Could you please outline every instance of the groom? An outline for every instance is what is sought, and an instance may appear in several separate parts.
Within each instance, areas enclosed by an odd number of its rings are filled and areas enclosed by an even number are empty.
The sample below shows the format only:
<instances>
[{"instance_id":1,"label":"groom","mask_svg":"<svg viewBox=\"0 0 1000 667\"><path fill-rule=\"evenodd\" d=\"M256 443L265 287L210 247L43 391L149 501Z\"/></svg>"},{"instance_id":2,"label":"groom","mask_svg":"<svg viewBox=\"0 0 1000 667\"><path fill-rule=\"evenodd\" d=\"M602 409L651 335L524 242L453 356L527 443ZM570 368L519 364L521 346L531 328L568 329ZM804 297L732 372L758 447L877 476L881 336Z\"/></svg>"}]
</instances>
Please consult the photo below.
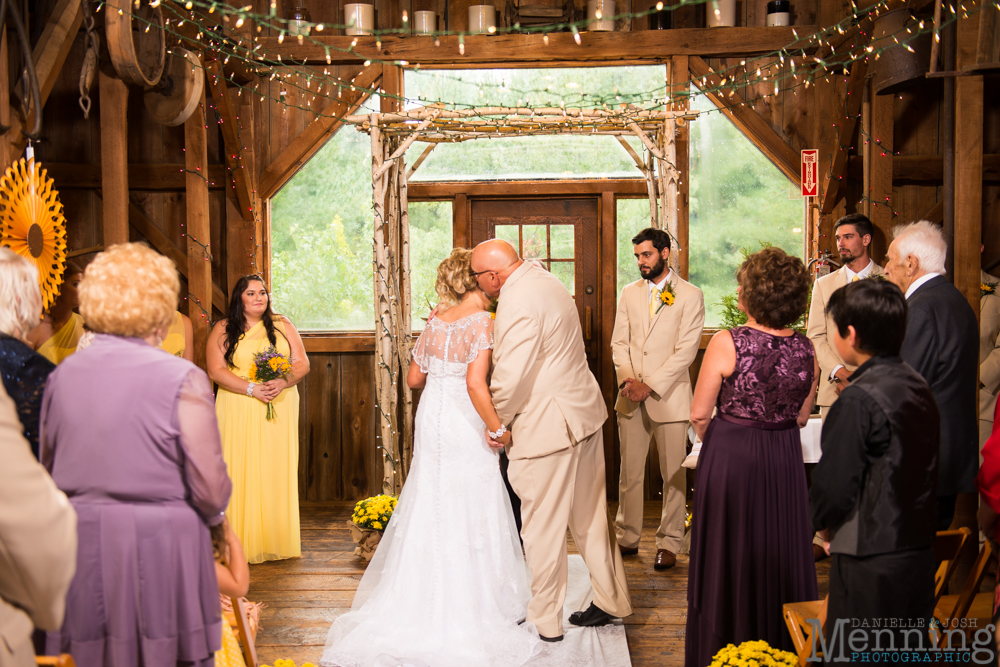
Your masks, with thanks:
<instances>
[{"instance_id":1,"label":"groom","mask_svg":"<svg viewBox=\"0 0 1000 667\"><path fill-rule=\"evenodd\" d=\"M473 273L484 292L498 301L495 325L491 389L494 405L503 425L498 432L488 433L493 447L505 446L510 461L508 472L512 487L521 500L522 537L532 577L532 598L527 609L527 621L534 624L544 641L562 641L562 614L567 585L567 525L590 572L594 601L587 610L570 615L571 624L593 627L633 613L622 560L609 525L605 486L605 468L602 428L607 412L598 383L588 368L577 308L567 289L552 273L522 261L508 242L492 239L475 247L471 260Z\"/></svg>"}]
</instances>

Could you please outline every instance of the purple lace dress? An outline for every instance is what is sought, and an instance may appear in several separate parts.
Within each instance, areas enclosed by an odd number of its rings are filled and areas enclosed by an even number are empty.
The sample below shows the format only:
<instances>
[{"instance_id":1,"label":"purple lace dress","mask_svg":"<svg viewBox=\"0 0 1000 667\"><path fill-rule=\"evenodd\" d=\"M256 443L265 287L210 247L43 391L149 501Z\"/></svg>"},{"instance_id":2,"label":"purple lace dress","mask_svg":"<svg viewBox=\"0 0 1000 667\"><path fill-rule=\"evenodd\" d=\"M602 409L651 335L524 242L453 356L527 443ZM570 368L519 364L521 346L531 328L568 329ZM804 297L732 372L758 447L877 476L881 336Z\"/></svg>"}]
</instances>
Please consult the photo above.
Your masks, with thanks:
<instances>
[{"instance_id":1,"label":"purple lace dress","mask_svg":"<svg viewBox=\"0 0 1000 667\"><path fill-rule=\"evenodd\" d=\"M781 338L745 326L731 329L737 356L735 371L723 381L717 404L717 413L707 429L696 472L689 577L685 667L708 667L717 651L728 644L760 639L786 650L794 649L782 618L782 604L818 598L808 507L808 497L799 430L794 422L814 380L814 351L811 342L801 334Z\"/></svg>"}]
</instances>

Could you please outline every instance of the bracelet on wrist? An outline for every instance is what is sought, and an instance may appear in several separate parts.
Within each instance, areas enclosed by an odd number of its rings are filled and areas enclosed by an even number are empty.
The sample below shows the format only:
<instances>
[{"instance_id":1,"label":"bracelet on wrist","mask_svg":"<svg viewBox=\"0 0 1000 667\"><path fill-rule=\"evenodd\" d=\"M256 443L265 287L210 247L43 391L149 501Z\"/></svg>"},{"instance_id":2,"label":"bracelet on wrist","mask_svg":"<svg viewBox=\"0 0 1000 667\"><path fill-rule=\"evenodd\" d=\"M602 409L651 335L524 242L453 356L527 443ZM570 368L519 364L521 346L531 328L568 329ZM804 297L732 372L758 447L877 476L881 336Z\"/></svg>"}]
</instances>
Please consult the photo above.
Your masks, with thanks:
<instances>
[{"instance_id":1,"label":"bracelet on wrist","mask_svg":"<svg viewBox=\"0 0 1000 667\"><path fill-rule=\"evenodd\" d=\"M495 440L501 437L505 433L507 432L507 427L502 423L497 431L488 431L491 438Z\"/></svg>"},{"instance_id":2,"label":"bracelet on wrist","mask_svg":"<svg viewBox=\"0 0 1000 667\"><path fill-rule=\"evenodd\" d=\"M246 390L246 396L248 397L252 397L254 388L256 387L256 383L252 382L249 382L249 383Z\"/></svg>"}]
</instances>

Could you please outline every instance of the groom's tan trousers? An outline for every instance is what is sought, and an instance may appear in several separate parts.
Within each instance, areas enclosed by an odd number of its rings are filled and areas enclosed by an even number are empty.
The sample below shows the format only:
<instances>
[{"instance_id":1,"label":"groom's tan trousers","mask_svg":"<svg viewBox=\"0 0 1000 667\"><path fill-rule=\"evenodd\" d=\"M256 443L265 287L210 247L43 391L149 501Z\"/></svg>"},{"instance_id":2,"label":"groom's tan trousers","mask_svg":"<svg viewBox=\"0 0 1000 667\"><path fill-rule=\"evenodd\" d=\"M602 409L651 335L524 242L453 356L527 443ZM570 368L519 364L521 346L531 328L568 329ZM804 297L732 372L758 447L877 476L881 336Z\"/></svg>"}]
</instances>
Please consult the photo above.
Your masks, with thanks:
<instances>
[{"instance_id":1,"label":"groom's tan trousers","mask_svg":"<svg viewBox=\"0 0 1000 667\"><path fill-rule=\"evenodd\" d=\"M541 635L554 638L563 634L562 618L567 586L567 549L566 530L568 526L590 573L595 605L615 617L629 616L632 610L622 559L616 543L607 508L602 429L572 447L536 458L510 460L508 472L511 485L521 500L522 536L532 579L531 586L532 598L527 609L527 621L533 623Z\"/></svg>"}]
</instances>

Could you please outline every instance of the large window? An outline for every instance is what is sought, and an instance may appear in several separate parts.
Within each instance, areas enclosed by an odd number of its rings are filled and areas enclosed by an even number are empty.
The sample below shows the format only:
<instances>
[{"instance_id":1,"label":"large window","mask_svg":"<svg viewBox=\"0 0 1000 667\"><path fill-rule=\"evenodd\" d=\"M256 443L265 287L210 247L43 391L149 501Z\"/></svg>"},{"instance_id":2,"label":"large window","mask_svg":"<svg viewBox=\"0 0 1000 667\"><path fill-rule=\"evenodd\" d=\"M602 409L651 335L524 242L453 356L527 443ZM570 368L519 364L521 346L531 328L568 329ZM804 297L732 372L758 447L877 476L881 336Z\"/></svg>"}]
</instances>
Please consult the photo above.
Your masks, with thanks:
<instances>
[{"instance_id":1,"label":"large window","mask_svg":"<svg viewBox=\"0 0 1000 667\"><path fill-rule=\"evenodd\" d=\"M412 329L422 331L431 308L439 301L435 289L438 265L453 246L452 229L452 206L449 202L409 202L408 209L410 229L411 287L411 311Z\"/></svg>"}]
</instances>

